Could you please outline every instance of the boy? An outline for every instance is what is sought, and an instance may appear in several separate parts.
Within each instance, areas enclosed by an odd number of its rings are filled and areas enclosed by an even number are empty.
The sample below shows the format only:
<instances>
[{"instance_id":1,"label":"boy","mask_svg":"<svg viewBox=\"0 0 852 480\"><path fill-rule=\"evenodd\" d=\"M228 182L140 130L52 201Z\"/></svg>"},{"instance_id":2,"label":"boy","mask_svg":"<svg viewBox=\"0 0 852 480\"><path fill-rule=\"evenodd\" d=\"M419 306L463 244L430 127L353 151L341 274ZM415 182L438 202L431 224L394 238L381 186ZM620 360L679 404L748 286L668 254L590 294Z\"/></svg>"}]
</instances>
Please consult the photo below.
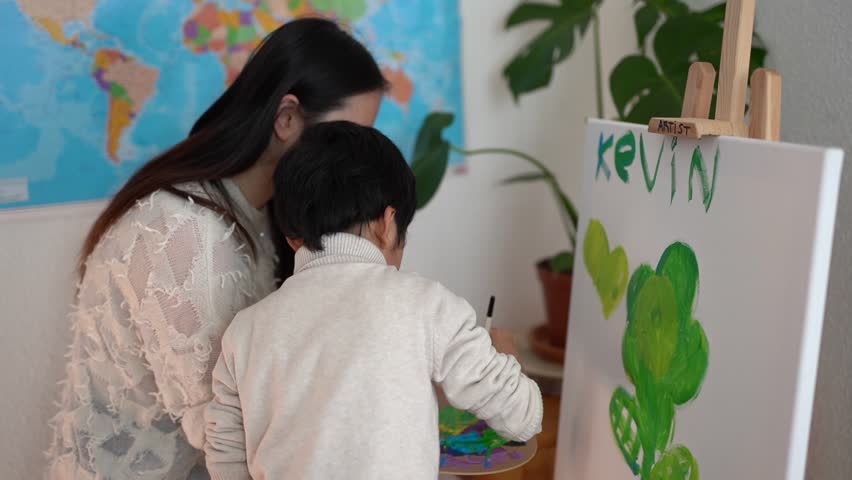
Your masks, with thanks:
<instances>
[{"instance_id":1,"label":"boy","mask_svg":"<svg viewBox=\"0 0 852 480\"><path fill-rule=\"evenodd\" d=\"M330 122L311 127L283 158L275 174L277 223L296 252L295 273L277 292L237 315L222 339L222 353L213 374L214 399L207 408L206 451L208 467L213 480L250 479L435 479L438 475L439 454L438 409L433 381L441 386L451 404L474 413L507 438L524 442L541 430L542 398L535 383L523 375L516 358L496 352L486 331L476 325L475 313L470 305L435 282L399 270L407 229L416 209L415 180L412 171L392 142L376 130L346 122Z\"/></svg>"}]
</instances>

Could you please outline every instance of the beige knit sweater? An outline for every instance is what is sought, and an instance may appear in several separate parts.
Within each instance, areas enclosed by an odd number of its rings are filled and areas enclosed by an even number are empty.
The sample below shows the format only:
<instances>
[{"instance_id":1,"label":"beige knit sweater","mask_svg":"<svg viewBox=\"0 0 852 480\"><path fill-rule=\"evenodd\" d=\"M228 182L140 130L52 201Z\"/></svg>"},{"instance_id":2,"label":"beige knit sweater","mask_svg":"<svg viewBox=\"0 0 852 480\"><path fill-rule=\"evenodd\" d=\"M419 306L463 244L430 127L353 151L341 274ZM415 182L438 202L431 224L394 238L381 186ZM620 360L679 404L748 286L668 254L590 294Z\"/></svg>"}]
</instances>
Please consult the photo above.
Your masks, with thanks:
<instances>
[{"instance_id":1,"label":"beige knit sweater","mask_svg":"<svg viewBox=\"0 0 852 480\"><path fill-rule=\"evenodd\" d=\"M214 480L249 479L436 479L439 465L438 409L432 381L441 385L452 405L471 411L509 439L525 441L541 430L542 400L537 384L523 375L516 359L496 352L486 331L477 325L472 306L437 283L387 266L381 252L370 242L354 235L339 234L324 238L324 251L312 252L303 247L296 255L296 274L277 292L239 314L223 336L222 354L214 370L214 398L206 410L206 451L208 468Z\"/></svg>"}]
</instances>

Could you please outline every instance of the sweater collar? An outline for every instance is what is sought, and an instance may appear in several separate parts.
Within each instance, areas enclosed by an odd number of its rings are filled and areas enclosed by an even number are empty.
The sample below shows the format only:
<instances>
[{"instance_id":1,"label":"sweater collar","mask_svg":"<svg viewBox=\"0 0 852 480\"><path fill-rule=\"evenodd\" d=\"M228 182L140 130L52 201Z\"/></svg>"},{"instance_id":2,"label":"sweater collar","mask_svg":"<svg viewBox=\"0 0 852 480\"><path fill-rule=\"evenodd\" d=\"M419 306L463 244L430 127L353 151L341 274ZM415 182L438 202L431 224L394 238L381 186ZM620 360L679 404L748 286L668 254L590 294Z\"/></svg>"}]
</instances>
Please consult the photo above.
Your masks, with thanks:
<instances>
[{"instance_id":1,"label":"sweater collar","mask_svg":"<svg viewBox=\"0 0 852 480\"><path fill-rule=\"evenodd\" d=\"M253 230L252 235L263 235L268 223L266 207L259 209L255 208L246 198L239 186L230 178L224 178L222 183L228 193L236 206L241 219L248 223Z\"/></svg>"},{"instance_id":2,"label":"sweater collar","mask_svg":"<svg viewBox=\"0 0 852 480\"><path fill-rule=\"evenodd\" d=\"M372 242L356 235L345 233L338 233L330 235L323 236L322 241L323 251L313 251L303 246L295 253L295 273L318 266L325 265L353 263L370 263L383 265L387 264L383 254Z\"/></svg>"}]
</instances>

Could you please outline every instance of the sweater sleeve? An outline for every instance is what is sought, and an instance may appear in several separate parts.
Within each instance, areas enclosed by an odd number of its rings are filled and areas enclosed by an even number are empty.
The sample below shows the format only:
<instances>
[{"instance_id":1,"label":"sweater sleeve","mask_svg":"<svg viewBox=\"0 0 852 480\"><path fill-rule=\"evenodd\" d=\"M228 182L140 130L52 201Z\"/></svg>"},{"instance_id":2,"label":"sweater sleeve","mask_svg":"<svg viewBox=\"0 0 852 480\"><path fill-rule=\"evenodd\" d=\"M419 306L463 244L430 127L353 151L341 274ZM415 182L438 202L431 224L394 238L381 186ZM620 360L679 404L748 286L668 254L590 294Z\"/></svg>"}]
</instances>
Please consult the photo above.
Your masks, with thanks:
<instances>
[{"instance_id":1,"label":"sweater sleeve","mask_svg":"<svg viewBox=\"0 0 852 480\"><path fill-rule=\"evenodd\" d=\"M128 270L128 275L137 307L133 317L142 341L142 352L152 372L160 398L167 413L178 419L189 443L195 448L202 449L204 444L204 410L211 397L211 373L220 352L220 339L238 309L244 306L245 298L236 279L241 274L242 261L235 242L224 222L211 212L189 209L177 213L164 211L162 216L144 225L138 222L134 225L140 233L133 248Z\"/></svg>"},{"instance_id":2,"label":"sweater sleeve","mask_svg":"<svg viewBox=\"0 0 852 480\"><path fill-rule=\"evenodd\" d=\"M242 411L234 371L233 354L227 334L223 340L222 353L213 371L213 398L207 406L205 413L206 425L206 440L204 448L208 470L213 480L247 480L251 478L247 466L246 445Z\"/></svg>"},{"instance_id":3,"label":"sweater sleeve","mask_svg":"<svg viewBox=\"0 0 852 480\"><path fill-rule=\"evenodd\" d=\"M541 431L543 404L538 385L521 372L520 364L514 357L498 353L493 346L486 330L476 325L476 317L473 308L464 300L446 291L442 291L437 310L434 314L433 351L433 380L441 385L451 405L470 412L484 420L501 435L514 441L525 441Z\"/></svg>"}]
</instances>

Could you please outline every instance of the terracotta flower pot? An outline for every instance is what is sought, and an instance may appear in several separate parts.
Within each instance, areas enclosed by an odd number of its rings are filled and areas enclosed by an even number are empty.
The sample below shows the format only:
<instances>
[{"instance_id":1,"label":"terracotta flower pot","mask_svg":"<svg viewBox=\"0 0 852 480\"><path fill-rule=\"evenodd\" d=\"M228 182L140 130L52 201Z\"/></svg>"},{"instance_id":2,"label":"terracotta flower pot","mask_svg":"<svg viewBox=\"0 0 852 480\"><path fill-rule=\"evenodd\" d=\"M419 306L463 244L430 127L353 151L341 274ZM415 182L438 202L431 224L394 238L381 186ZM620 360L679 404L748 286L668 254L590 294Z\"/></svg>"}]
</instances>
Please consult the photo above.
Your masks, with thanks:
<instances>
[{"instance_id":1,"label":"terracotta flower pot","mask_svg":"<svg viewBox=\"0 0 852 480\"><path fill-rule=\"evenodd\" d=\"M556 273L550 269L549 260L543 260L537 263L538 274L542 287L546 307L548 335L551 344L560 348L564 348L566 344L572 281L572 274Z\"/></svg>"}]
</instances>

